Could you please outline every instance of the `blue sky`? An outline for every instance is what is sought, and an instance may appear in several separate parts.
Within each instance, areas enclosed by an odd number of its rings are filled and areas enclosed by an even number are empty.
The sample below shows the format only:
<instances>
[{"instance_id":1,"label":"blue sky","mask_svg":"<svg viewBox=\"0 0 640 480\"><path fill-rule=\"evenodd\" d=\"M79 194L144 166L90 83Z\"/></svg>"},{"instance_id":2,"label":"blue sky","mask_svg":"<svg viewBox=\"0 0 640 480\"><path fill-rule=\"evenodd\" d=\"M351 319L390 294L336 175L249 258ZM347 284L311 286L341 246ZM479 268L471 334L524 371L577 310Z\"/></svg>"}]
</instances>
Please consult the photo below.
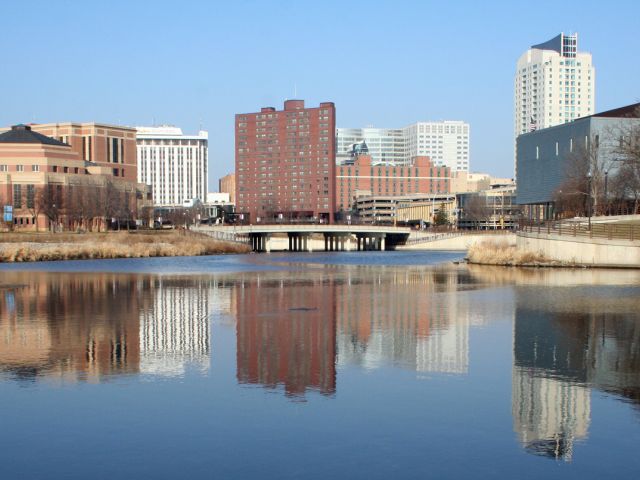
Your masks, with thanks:
<instances>
[{"instance_id":1,"label":"blue sky","mask_svg":"<svg viewBox=\"0 0 640 480\"><path fill-rule=\"evenodd\" d=\"M283 100L297 95L313 106L324 100L336 102L338 127L398 127L424 120L465 120L471 124L471 170L511 177L513 169L513 79L516 60L530 45L544 41L561 32L579 32L579 49L592 52L596 69L596 109L600 111L640 101L640 39L638 35L639 1L534 1L530 2L484 1L257 1L209 2L121 1L95 2L73 1L1 2L3 59L0 64L0 126L24 122L92 121L129 125L173 124L192 134L201 126L210 132L210 185L217 190L217 178L234 170L234 113L257 111L262 106L282 107Z\"/></svg>"}]
</instances>

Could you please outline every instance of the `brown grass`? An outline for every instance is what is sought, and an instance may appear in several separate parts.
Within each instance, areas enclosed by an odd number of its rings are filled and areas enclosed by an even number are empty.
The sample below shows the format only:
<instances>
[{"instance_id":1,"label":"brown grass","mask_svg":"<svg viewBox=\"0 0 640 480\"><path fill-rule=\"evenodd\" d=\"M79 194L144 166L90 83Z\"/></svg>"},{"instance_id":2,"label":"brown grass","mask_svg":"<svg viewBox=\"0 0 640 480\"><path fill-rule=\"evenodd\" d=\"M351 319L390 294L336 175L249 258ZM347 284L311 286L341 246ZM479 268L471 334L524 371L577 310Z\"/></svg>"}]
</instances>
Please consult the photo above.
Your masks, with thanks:
<instances>
[{"instance_id":1,"label":"brown grass","mask_svg":"<svg viewBox=\"0 0 640 480\"><path fill-rule=\"evenodd\" d=\"M541 253L521 250L514 246L510 245L505 241L498 241L486 240L472 245L468 251L467 258L470 263L489 265L516 266L543 266L554 265L558 263L545 258Z\"/></svg>"},{"instance_id":2,"label":"brown grass","mask_svg":"<svg viewBox=\"0 0 640 480\"><path fill-rule=\"evenodd\" d=\"M0 262L21 262L84 259L132 258L166 256L190 256L233 253L246 253L250 250L248 246L242 244L217 240L202 234L191 232L156 232L144 233L113 232L100 234L0 234Z\"/></svg>"}]
</instances>

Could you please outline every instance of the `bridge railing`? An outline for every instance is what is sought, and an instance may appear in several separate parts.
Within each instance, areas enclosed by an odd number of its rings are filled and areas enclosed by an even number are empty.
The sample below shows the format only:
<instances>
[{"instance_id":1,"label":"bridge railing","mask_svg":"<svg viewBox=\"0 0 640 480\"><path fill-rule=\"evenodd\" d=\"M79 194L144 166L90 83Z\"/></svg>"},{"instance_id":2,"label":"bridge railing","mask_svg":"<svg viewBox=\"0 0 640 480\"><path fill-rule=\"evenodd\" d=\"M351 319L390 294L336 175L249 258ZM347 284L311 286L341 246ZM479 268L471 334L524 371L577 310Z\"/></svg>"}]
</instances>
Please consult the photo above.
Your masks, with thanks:
<instances>
[{"instance_id":1,"label":"bridge railing","mask_svg":"<svg viewBox=\"0 0 640 480\"><path fill-rule=\"evenodd\" d=\"M503 235L512 234L515 232L509 229L501 230L468 230L459 230L444 232L438 232L420 231L418 235L416 235L412 232L406 242L406 245L416 244L436 241L464 236L475 235Z\"/></svg>"},{"instance_id":2,"label":"bridge railing","mask_svg":"<svg viewBox=\"0 0 640 480\"><path fill-rule=\"evenodd\" d=\"M227 231L219 229L212 229L208 228L194 227L193 230L211 237L215 239L230 242L240 243L245 244L250 243L250 238L242 233L238 233L231 231Z\"/></svg>"}]
</instances>

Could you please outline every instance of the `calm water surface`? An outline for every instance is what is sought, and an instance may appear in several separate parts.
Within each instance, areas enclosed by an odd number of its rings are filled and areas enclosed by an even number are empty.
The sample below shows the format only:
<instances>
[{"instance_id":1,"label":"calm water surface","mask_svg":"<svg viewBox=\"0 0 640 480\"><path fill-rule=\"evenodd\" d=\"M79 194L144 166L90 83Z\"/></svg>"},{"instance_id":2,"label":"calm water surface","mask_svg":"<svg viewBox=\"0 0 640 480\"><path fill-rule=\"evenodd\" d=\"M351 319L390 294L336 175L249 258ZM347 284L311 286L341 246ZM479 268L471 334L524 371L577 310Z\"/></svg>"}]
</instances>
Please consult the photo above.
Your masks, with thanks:
<instances>
[{"instance_id":1,"label":"calm water surface","mask_svg":"<svg viewBox=\"0 0 640 480\"><path fill-rule=\"evenodd\" d=\"M632 271L503 269L452 264L460 253L356 252L63 262L0 266L0 479L94 478L638 478L640 466L640 274Z\"/></svg>"}]
</instances>

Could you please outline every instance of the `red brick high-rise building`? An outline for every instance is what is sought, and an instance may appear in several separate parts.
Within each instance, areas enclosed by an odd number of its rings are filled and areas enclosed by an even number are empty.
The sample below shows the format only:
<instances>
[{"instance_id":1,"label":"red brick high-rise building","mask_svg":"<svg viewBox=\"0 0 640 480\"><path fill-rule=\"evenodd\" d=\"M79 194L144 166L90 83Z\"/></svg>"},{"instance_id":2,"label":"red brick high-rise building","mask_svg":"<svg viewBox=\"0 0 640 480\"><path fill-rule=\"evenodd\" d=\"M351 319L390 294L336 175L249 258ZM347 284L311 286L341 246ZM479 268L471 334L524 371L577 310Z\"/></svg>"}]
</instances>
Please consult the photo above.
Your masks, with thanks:
<instances>
[{"instance_id":1,"label":"red brick high-rise building","mask_svg":"<svg viewBox=\"0 0 640 480\"><path fill-rule=\"evenodd\" d=\"M278 220L287 221L291 220L333 222L335 209L335 105L325 101L315 108L305 108L303 100L286 100L282 111L277 111L272 107L264 107L258 113L237 114L235 119L236 189L237 212L244 215L245 222L256 223Z\"/></svg>"}]
</instances>

